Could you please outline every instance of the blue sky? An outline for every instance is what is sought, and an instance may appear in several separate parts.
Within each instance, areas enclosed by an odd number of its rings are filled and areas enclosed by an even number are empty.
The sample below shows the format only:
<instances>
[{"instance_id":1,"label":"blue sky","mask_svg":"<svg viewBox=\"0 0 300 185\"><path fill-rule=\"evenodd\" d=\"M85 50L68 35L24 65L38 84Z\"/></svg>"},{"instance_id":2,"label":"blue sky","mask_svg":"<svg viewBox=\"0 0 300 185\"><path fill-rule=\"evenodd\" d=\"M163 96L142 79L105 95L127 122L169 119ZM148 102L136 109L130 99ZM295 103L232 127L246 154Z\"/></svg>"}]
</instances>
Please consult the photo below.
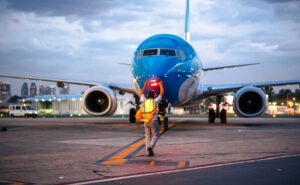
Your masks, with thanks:
<instances>
[{"instance_id":1,"label":"blue sky","mask_svg":"<svg viewBox=\"0 0 300 185\"><path fill-rule=\"evenodd\" d=\"M185 0L125 0L26 0L0 0L0 74L25 75L91 81L118 82L130 82L131 78L130 68L116 64L120 62L131 63L134 51L143 40L152 35L162 33L169 33L183 36L185 7ZM300 61L300 1L262 0L243 1L237 0L191 0L191 38L193 46L206 67L254 62L260 62L262 65L209 72L206 76L207 83L231 83L299 79ZM14 92L20 87L18 82L12 88Z\"/></svg>"}]
</instances>

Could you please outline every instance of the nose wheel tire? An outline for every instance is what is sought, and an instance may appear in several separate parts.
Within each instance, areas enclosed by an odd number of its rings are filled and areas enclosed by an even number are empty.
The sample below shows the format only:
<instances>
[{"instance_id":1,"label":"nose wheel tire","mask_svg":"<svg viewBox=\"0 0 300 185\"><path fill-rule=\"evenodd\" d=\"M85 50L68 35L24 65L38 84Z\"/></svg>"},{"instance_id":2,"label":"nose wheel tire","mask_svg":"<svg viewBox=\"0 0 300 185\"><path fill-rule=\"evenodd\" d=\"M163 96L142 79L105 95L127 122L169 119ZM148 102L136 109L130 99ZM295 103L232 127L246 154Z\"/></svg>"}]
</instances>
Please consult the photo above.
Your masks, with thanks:
<instances>
[{"instance_id":1,"label":"nose wheel tire","mask_svg":"<svg viewBox=\"0 0 300 185\"><path fill-rule=\"evenodd\" d=\"M215 109L209 109L208 115L208 119L209 123L214 123L216 118L216 114L214 110Z\"/></svg>"},{"instance_id":2,"label":"nose wheel tire","mask_svg":"<svg viewBox=\"0 0 300 185\"><path fill-rule=\"evenodd\" d=\"M135 108L131 108L129 114L129 119L130 123L135 123L136 121L135 115L136 113L136 109Z\"/></svg>"}]
</instances>

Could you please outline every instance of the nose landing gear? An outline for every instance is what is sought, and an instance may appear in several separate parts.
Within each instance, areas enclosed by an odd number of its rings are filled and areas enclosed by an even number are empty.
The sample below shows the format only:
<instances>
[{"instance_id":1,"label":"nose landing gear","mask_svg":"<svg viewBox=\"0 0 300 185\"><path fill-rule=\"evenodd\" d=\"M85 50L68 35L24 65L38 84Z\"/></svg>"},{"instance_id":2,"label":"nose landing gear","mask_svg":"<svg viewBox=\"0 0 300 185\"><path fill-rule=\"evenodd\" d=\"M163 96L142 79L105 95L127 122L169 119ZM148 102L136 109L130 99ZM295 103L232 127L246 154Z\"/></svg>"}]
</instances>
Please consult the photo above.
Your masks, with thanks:
<instances>
[{"instance_id":1,"label":"nose landing gear","mask_svg":"<svg viewBox=\"0 0 300 185\"><path fill-rule=\"evenodd\" d=\"M139 103L140 101L139 96L135 95L134 94L135 103L131 102L130 103L130 104L135 105L136 108L131 108L129 112L129 121L130 123L134 123L136 122L136 118L135 117L136 113L139 108Z\"/></svg>"},{"instance_id":2,"label":"nose landing gear","mask_svg":"<svg viewBox=\"0 0 300 185\"><path fill-rule=\"evenodd\" d=\"M169 121L167 116L166 115L166 111L168 107L168 102L163 100L163 101L160 102L159 105L158 119L158 123L163 126L164 131L167 131L169 129L168 125Z\"/></svg>"}]
</instances>

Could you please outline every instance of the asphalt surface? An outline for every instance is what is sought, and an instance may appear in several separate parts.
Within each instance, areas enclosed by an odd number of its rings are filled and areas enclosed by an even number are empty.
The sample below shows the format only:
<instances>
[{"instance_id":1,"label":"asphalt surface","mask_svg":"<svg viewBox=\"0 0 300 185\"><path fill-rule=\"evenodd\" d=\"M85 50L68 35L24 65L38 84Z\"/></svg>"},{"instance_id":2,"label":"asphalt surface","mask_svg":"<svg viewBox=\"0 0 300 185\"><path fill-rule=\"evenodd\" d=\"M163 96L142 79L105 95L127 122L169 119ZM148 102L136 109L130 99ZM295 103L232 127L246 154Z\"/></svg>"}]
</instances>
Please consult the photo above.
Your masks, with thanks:
<instances>
[{"instance_id":1,"label":"asphalt surface","mask_svg":"<svg viewBox=\"0 0 300 185\"><path fill-rule=\"evenodd\" d=\"M300 119L294 118L283 119L279 118L259 118L251 119L229 118L227 124L208 124L206 118L170 118L171 129L161 135L154 151L156 155L152 157L145 156L143 124L129 124L126 118L72 118L50 119L38 119L0 118L0 126L8 129L0 132L0 184L12 184L17 182L22 184L56 184L78 182L90 182L90 180L108 179L139 174L146 174L157 172L187 169L199 166L210 166L214 164L225 164L256 159L270 158L277 156L295 155L300 153ZM237 165L203 169L196 173L190 173L190 180L184 183L199 183L198 176L204 182L208 181L214 184L218 184L228 179L228 183L232 182L230 178L243 180L249 176L249 184L260 183L259 179L263 173L268 180L272 174L268 172L268 167L258 166L255 170L251 167L256 163L251 163L235 167ZM277 167L283 180L294 179L295 168L300 169L295 157L290 164L289 158L284 167ZM171 181L177 177L164 177L160 182L164 184L166 178ZM149 182L145 179L141 185ZM176 180L180 182L183 177ZM183 176L188 176L185 171ZM218 178L211 178L218 175ZM276 165L277 158L274 163Z\"/></svg>"},{"instance_id":2,"label":"asphalt surface","mask_svg":"<svg viewBox=\"0 0 300 185\"><path fill-rule=\"evenodd\" d=\"M281 158L247 162L232 164L208 167L204 167L199 169L195 169L172 172L167 172L160 174L158 173L141 175L137 177L132 177L121 179L113 179L109 181L92 182L88 184L121 185L137 185L141 184L146 185L154 185L152 184L161 185L210 185L259 185L300 185L300 156L294 156L292 157L287 157Z\"/></svg>"}]
</instances>

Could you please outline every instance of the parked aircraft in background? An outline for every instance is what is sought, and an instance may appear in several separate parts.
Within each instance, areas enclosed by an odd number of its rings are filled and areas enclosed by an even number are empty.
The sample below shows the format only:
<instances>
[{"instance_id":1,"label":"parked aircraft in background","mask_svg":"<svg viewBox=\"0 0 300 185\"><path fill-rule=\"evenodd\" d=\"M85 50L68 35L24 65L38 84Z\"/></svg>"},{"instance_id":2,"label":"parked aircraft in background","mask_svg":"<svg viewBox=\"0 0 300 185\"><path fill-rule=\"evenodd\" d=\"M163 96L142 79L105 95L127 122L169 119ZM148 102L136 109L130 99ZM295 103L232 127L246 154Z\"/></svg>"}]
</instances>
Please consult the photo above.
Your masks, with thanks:
<instances>
[{"instance_id":1,"label":"parked aircraft in background","mask_svg":"<svg viewBox=\"0 0 300 185\"><path fill-rule=\"evenodd\" d=\"M4 77L57 82L58 86L62 87L65 83L91 86L85 92L83 96L83 105L84 109L88 114L100 116L107 116L115 113L117 106L117 101L113 90L124 92L132 93L135 98L138 109L140 91L146 81L150 81L150 85L155 88L157 81L162 81L165 89L163 100L159 110L161 114L165 114L166 105L170 103L172 106L177 107L197 104L204 99L209 97L216 96L216 110L212 109L209 110L209 122L215 122L215 118L220 118L221 122L226 123L226 109L219 110L222 97L225 93L234 93L234 100L233 105L235 113L239 116L244 117L254 117L259 116L264 113L267 107L267 102L265 94L261 88L265 87L292 84L299 84L300 80L251 83L243 84L226 84L214 85L206 84L203 78L205 71L216 70L227 68L247 66L256 64L257 63L226 66L222 66L211 68L204 68L194 49L190 43L189 20L189 0L186 0L186 6L185 29L185 39L169 34L162 34L151 36L141 43L136 49L131 66L134 87L128 85L112 84L101 84L85 82L55 79L27 77L4 75L0 75L0 77ZM135 116L136 109L131 109L129 118L131 122L135 122ZM164 123L167 128L167 117Z\"/></svg>"}]
</instances>

